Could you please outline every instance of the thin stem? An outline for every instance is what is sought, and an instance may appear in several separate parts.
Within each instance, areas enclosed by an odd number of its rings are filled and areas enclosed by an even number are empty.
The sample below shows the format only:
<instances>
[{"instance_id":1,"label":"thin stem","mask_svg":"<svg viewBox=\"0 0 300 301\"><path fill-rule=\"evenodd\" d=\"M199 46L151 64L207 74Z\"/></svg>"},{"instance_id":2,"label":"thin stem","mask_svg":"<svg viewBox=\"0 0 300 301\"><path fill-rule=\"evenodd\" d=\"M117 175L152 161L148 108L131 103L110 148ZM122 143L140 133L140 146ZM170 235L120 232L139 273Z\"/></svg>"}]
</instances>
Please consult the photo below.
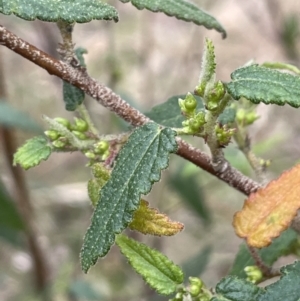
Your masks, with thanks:
<instances>
[{"instance_id":1,"label":"thin stem","mask_svg":"<svg viewBox=\"0 0 300 301\"><path fill-rule=\"evenodd\" d=\"M96 100L101 104L135 127L140 126L151 121L148 117L132 107L118 95L108 88L99 83L88 75L85 69L75 68L61 61L57 60L25 41L21 39L0 25L0 43L15 52L44 69L50 74L52 74L70 83L79 88ZM243 175L238 171L230 166L229 164L225 164L225 168L219 171L215 170L211 161L207 155L179 138L177 138L178 148L177 154L200 167L245 194L248 195L260 188L259 184Z\"/></svg>"},{"instance_id":2,"label":"thin stem","mask_svg":"<svg viewBox=\"0 0 300 301\"><path fill-rule=\"evenodd\" d=\"M264 263L256 249L248 245L248 248L251 255L255 262L255 264L261 271L266 278L271 278L282 275L281 274L280 271L269 266Z\"/></svg>"}]
</instances>

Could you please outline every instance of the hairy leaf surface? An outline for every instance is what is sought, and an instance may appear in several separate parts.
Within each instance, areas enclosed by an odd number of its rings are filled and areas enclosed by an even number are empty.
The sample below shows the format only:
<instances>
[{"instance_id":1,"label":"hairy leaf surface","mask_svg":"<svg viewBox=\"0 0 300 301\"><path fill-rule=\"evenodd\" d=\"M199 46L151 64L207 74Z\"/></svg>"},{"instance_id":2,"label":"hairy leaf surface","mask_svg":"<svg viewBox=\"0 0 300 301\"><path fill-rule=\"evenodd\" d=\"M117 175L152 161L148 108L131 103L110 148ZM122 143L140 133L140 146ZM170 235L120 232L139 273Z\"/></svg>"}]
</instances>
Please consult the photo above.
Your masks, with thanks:
<instances>
[{"instance_id":1,"label":"hairy leaf surface","mask_svg":"<svg viewBox=\"0 0 300 301\"><path fill-rule=\"evenodd\" d=\"M157 209L149 207L149 203L145 200L141 200L140 205L136 211L135 211L133 219L129 226L130 229L138 231L144 234L148 234L160 236L171 236L183 230L184 226L182 223L176 222L170 220L167 215L160 213Z\"/></svg>"},{"instance_id":2,"label":"hairy leaf surface","mask_svg":"<svg viewBox=\"0 0 300 301\"><path fill-rule=\"evenodd\" d=\"M260 301L300 301L300 292L299 288L300 280L300 261L296 261L295 263L281 268L281 272L283 275L280 280L266 287L266 291L264 295L263 295L257 300Z\"/></svg>"},{"instance_id":3,"label":"hairy leaf surface","mask_svg":"<svg viewBox=\"0 0 300 301\"><path fill-rule=\"evenodd\" d=\"M193 4L187 1L181 0L119 0L124 3L130 2L137 8L141 10L145 9L149 10L153 12L162 12L169 16L173 16L178 19L194 23L198 25L201 25L209 29L214 29L221 33L223 38L227 37L226 36L226 31L218 21L213 17L197 7Z\"/></svg>"},{"instance_id":4,"label":"hairy leaf surface","mask_svg":"<svg viewBox=\"0 0 300 301\"><path fill-rule=\"evenodd\" d=\"M32 167L39 165L39 163L43 160L47 160L51 153L51 148L48 144L48 140L43 136L38 136L31 139L27 140L25 144L18 149L14 156L14 160L13 163L14 165L19 164L26 170Z\"/></svg>"},{"instance_id":5,"label":"hairy leaf surface","mask_svg":"<svg viewBox=\"0 0 300 301\"><path fill-rule=\"evenodd\" d=\"M7 15L13 14L20 18L31 21L37 19L42 21L55 22L62 20L71 23L75 22L80 23L85 23L94 20L111 20L118 21L118 13L115 8L99 0L29 0L6 0L0 2L0 13Z\"/></svg>"},{"instance_id":6,"label":"hairy leaf surface","mask_svg":"<svg viewBox=\"0 0 300 301\"><path fill-rule=\"evenodd\" d=\"M127 142L121 150L110 178L104 187L100 190L100 198L94 213L91 224L85 236L81 254L81 261L82 267L85 272L97 261L98 257L102 257L106 255L115 240L115 235L124 230L132 220L135 210L138 208L142 194L147 194L151 190L152 184L160 179L161 170L168 167L169 153L177 151L177 144L175 138L176 133L170 129L163 129L158 125L154 123L149 123L136 129L129 138Z\"/></svg>"},{"instance_id":7,"label":"hairy leaf surface","mask_svg":"<svg viewBox=\"0 0 300 301\"><path fill-rule=\"evenodd\" d=\"M300 108L300 77L268 68L256 65L252 65L238 69L231 74L232 81L226 85L228 93L235 99L237 100L242 97L244 97L256 104L262 102L266 104L274 104L281 105L288 104L293 107Z\"/></svg>"},{"instance_id":8,"label":"hairy leaf surface","mask_svg":"<svg viewBox=\"0 0 300 301\"><path fill-rule=\"evenodd\" d=\"M271 245L258 251L261 258L267 265L271 266L276 260L282 256L287 255L293 252L294 245L297 242L298 236L296 232L290 228L284 232L277 238L273 241ZM237 276L241 278L246 278L247 276L243 269L247 266L251 266L255 265L253 258L250 253L248 248L244 242L240 247L238 254L237 254L232 268L229 274Z\"/></svg>"},{"instance_id":9,"label":"hairy leaf surface","mask_svg":"<svg viewBox=\"0 0 300 301\"><path fill-rule=\"evenodd\" d=\"M144 244L138 242L125 236L120 234L116 238L116 244L120 247L121 251L127 259L136 272L140 274L146 282L160 294L169 295L176 291L176 287L183 282L184 277L182 270L164 255L158 251L150 248Z\"/></svg>"},{"instance_id":10,"label":"hairy leaf surface","mask_svg":"<svg viewBox=\"0 0 300 301\"><path fill-rule=\"evenodd\" d=\"M211 301L242 301L240 300L247 301L258 301L259 296L264 293L263 289L257 286L246 280L237 278L233 276L229 276L224 278L217 284L216 289L217 297L212 298Z\"/></svg>"},{"instance_id":11,"label":"hairy leaf surface","mask_svg":"<svg viewBox=\"0 0 300 301\"><path fill-rule=\"evenodd\" d=\"M255 193L251 194L249 198L245 202L242 210L234 215L234 225L237 235L247 239L247 243L251 246L259 248L265 247L269 245L274 237L276 237L287 228L297 213L297 211L300 207L300 184L300 164L290 170L285 172L276 180L272 181L264 188L259 190Z\"/></svg>"}]
</instances>

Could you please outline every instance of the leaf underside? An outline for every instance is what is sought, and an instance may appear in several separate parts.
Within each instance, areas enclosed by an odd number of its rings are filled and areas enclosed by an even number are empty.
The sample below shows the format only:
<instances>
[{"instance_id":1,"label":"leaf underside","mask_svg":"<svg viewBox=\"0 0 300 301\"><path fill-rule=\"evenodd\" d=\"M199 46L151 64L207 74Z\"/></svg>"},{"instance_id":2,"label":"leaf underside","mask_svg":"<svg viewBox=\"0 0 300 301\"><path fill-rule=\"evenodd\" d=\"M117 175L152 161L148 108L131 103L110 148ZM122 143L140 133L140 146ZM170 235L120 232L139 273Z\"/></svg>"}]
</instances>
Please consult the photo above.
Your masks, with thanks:
<instances>
[{"instance_id":1,"label":"leaf underside","mask_svg":"<svg viewBox=\"0 0 300 301\"><path fill-rule=\"evenodd\" d=\"M43 136L37 136L33 138L28 140L27 140L25 144L18 149L14 156L14 160L13 165L19 164L26 170L32 167L39 165L39 163L43 160L47 160L51 153L51 148L48 144L48 140Z\"/></svg>"},{"instance_id":2,"label":"leaf underside","mask_svg":"<svg viewBox=\"0 0 300 301\"><path fill-rule=\"evenodd\" d=\"M177 151L177 144L175 138L176 133L170 129L161 129L160 126L154 123L148 123L133 132L126 143L121 150L110 178L104 187L100 190L100 198L94 213L91 224L85 236L83 246L81 252L81 262L83 271L87 272L90 267L95 264L98 258L105 256L115 241L115 235L124 230L132 220L135 210L138 208L142 194L147 194L151 189L153 183L159 181L161 172L164 169L168 166L169 153Z\"/></svg>"},{"instance_id":3,"label":"leaf underside","mask_svg":"<svg viewBox=\"0 0 300 301\"><path fill-rule=\"evenodd\" d=\"M7 15L13 14L20 18L30 21L37 19L42 21L55 22L62 20L71 23L75 22L80 23L86 23L95 20L111 20L118 21L118 13L115 8L98 0L84 0L86 1L78 0L29 0L6 0L4 1L0 1L0 13Z\"/></svg>"},{"instance_id":4,"label":"leaf underside","mask_svg":"<svg viewBox=\"0 0 300 301\"><path fill-rule=\"evenodd\" d=\"M243 238L246 238L249 245L257 248L261 248L269 245L274 237L279 236L281 232L287 229L300 207L300 184L300 164L283 173L277 180L275 180L270 182L266 187L259 190L255 193L251 194L244 204L243 209L235 214L233 223L237 235Z\"/></svg>"},{"instance_id":5,"label":"leaf underside","mask_svg":"<svg viewBox=\"0 0 300 301\"><path fill-rule=\"evenodd\" d=\"M138 208L135 212L132 222L129 224L129 228L132 230L138 231L144 234L147 234L159 236L171 236L183 230L184 226L182 223L176 222L169 219L167 215L160 213L157 209L149 207L149 203L142 199Z\"/></svg>"},{"instance_id":6,"label":"leaf underside","mask_svg":"<svg viewBox=\"0 0 300 301\"><path fill-rule=\"evenodd\" d=\"M181 0L119 0L124 3L131 2L136 8L140 10L145 9L149 10L153 12L162 12L169 16L175 17L178 19L189 22L192 22L198 25L206 27L208 29L214 29L222 34L222 38L226 38L226 31L218 21L213 17L197 7L193 4L187 1Z\"/></svg>"},{"instance_id":7,"label":"leaf underside","mask_svg":"<svg viewBox=\"0 0 300 301\"><path fill-rule=\"evenodd\" d=\"M283 105L288 104L293 107L297 108L300 107L300 77L268 68L256 65L249 66L238 69L231 74L232 81L226 84L227 91L233 98L237 100L244 97L256 104L262 102L266 104L272 104Z\"/></svg>"},{"instance_id":8,"label":"leaf underside","mask_svg":"<svg viewBox=\"0 0 300 301\"><path fill-rule=\"evenodd\" d=\"M134 240L129 238L121 234L116 237L116 243L120 248L122 253L127 259L136 272L140 274L146 282L160 294L168 295L174 293L178 285L182 284L184 279L183 273L181 269L160 252Z\"/></svg>"}]
</instances>

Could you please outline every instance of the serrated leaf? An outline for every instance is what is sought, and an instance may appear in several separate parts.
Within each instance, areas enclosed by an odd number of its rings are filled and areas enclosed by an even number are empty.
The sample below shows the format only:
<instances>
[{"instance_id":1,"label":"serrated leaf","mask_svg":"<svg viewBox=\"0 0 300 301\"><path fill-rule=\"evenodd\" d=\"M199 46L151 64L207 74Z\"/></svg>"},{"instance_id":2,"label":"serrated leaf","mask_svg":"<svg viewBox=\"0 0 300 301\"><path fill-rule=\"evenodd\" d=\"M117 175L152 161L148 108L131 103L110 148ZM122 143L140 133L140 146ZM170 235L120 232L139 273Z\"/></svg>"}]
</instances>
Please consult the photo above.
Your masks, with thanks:
<instances>
[{"instance_id":1,"label":"serrated leaf","mask_svg":"<svg viewBox=\"0 0 300 301\"><path fill-rule=\"evenodd\" d=\"M51 148L52 147L48 146L48 142L47 139L43 136L38 136L31 139L27 140L25 144L19 148L18 149L14 156L14 160L13 163L14 165L19 164L26 170L32 167L39 165L42 160L47 160L51 153Z\"/></svg>"},{"instance_id":2,"label":"serrated leaf","mask_svg":"<svg viewBox=\"0 0 300 301\"><path fill-rule=\"evenodd\" d=\"M54 0L30 0L30 5L27 0L4 0L6 1L1 1L2 5L0 5L0 13L7 15L13 14L20 18L30 21L37 19L42 20L40 21L56 22L60 20L71 23L75 22L80 23L86 23L95 20L111 20L118 21L118 13L115 8L99 0Z\"/></svg>"},{"instance_id":3,"label":"serrated leaf","mask_svg":"<svg viewBox=\"0 0 300 301\"><path fill-rule=\"evenodd\" d=\"M133 219L129 225L129 229L138 231L144 234L147 234L161 236L171 236L183 230L184 226L182 223L176 222L170 220L167 215L159 213L157 209L149 207L149 203L145 200L141 200L140 205L136 211L135 211Z\"/></svg>"},{"instance_id":4,"label":"serrated leaf","mask_svg":"<svg viewBox=\"0 0 300 301\"><path fill-rule=\"evenodd\" d=\"M199 8L193 4L187 1L181 0L119 0L124 3L131 2L136 8L140 10L145 9L149 10L153 12L162 12L169 16L175 17L178 19L194 23L205 27L208 29L214 29L219 32L222 33L222 37L225 38L226 36L226 31L222 26L216 19Z\"/></svg>"},{"instance_id":5,"label":"serrated leaf","mask_svg":"<svg viewBox=\"0 0 300 301\"><path fill-rule=\"evenodd\" d=\"M5 102L0 100L0 125L5 127L9 127L16 128L28 131L39 133L41 133L42 129L32 118L25 113L13 107L9 104Z\"/></svg>"},{"instance_id":6,"label":"serrated leaf","mask_svg":"<svg viewBox=\"0 0 300 301\"><path fill-rule=\"evenodd\" d=\"M125 236L120 234L116 238L116 243L120 248L122 253L127 259L136 272L140 274L147 283L160 294L169 295L176 291L177 286L183 283L184 276L182 270L164 255L158 251Z\"/></svg>"},{"instance_id":7,"label":"serrated leaf","mask_svg":"<svg viewBox=\"0 0 300 301\"><path fill-rule=\"evenodd\" d=\"M295 263L284 267L280 270L283 275L280 280L266 287L266 292L257 300L260 301L300 301L300 292L299 288L300 280L300 261L296 261Z\"/></svg>"},{"instance_id":8,"label":"serrated leaf","mask_svg":"<svg viewBox=\"0 0 300 301\"><path fill-rule=\"evenodd\" d=\"M273 241L271 245L258 251L259 255L263 262L270 266L280 257L286 255L290 254L293 250L294 244L297 242L298 236L296 232L290 228L284 232L277 238ZM237 276L241 278L247 278L247 276L243 269L247 266L251 266L255 265L253 258L250 253L248 248L244 242L240 247L238 254L237 254L232 268L229 274Z\"/></svg>"},{"instance_id":9,"label":"serrated leaf","mask_svg":"<svg viewBox=\"0 0 300 301\"><path fill-rule=\"evenodd\" d=\"M177 151L177 144L175 138L176 133L172 130L168 128L163 129L158 125L154 123L150 123L138 128L132 133L127 142L120 151L110 178L104 187L100 190L100 199L97 205L93 216L91 225L86 233L81 253L81 262L83 271L87 272L90 267L95 264L98 258L106 255L115 240L115 235L124 230L132 220L135 210L138 208L142 194L147 194L151 190L152 184L160 179L161 170L165 169L168 165L169 153Z\"/></svg>"},{"instance_id":10,"label":"serrated leaf","mask_svg":"<svg viewBox=\"0 0 300 301\"><path fill-rule=\"evenodd\" d=\"M252 65L238 69L231 74L232 81L226 85L227 91L233 98L237 100L242 97L244 97L256 104L262 102L266 104L274 104L281 105L288 104L293 107L297 108L300 107L300 77L286 73L256 65Z\"/></svg>"},{"instance_id":11,"label":"serrated leaf","mask_svg":"<svg viewBox=\"0 0 300 301\"><path fill-rule=\"evenodd\" d=\"M261 189L255 193L251 194L249 198L245 202L242 211L235 214L233 223L237 235L243 238L246 238L249 245L254 247L261 248L267 246L271 243L272 238L279 236L289 225L297 213L297 212L300 207L300 184L300 164L290 170L285 172L276 180L270 182L266 187Z\"/></svg>"},{"instance_id":12,"label":"serrated leaf","mask_svg":"<svg viewBox=\"0 0 300 301\"><path fill-rule=\"evenodd\" d=\"M63 81L63 98L65 105L65 109L68 111L75 111L79 105L83 103L85 97L85 93L80 89L65 81ZM80 63L81 67L86 67L84 59L83 54L87 53L86 49L80 47L75 50L75 54Z\"/></svg>"},{"instance_id":13,"label":"serrated leaf","mask_svg":"<svg viewBox=\"0 0 300 301\"><path fill-rule=\"evenodd\" d=\"M239 279L234 276L229 276L224 278L217 284L216 289L217 296L212 298L211 301L258 301L258 299L264 292L264 290L248 281L243 279Z\"/></svg>"}]
</instances>

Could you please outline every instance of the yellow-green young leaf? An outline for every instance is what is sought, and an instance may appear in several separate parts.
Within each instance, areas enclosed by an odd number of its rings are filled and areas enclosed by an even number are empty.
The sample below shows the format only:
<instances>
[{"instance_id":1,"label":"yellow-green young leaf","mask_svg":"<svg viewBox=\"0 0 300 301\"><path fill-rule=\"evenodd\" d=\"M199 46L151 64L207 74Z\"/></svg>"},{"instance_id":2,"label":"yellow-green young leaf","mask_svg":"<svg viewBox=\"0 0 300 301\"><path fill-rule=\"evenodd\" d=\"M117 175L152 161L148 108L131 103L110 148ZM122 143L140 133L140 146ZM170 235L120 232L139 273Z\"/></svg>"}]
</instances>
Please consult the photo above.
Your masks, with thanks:
<instances>
[{"instance_id":1,"label":"yellow-green young leaf","mask_svg":"<svg viewBox=\"0 0 300 301\"><path fill-rule=\"evenodd\" d=\"M47 160L51 153L51 148L48 144L48 140L43 136L38 136L28 140L27 140L25 144L18 149L14 156L14 160L13 163L14 165L19 164L26 170L32 167L39 165L39 163L43 160Z\"/></svg>"},{"instance_id":2,"label":"yellow-green young leaf","mask_svg":"<svg viewBox=\"0 0 300 301\"><path fill-rule=\"evenodd\" d=\"M287 229L300 207L300 164L290 170L285 172L276 180L270 182L265 188L261 189L255 193L251 194L249 198L245 202L242 211L236 213L233 222L235 230L239 237L246 238L249 245L254 247L261 248L268 246L271 242L273 238L279 236L281 232Z\"/></svg>"},{"instance_id":3,"label":"yellow-green young leaf","mask_svg":"<svg viewBox=\"0 0 300 301\"><path fill-rule=\"evenodd\" d=\"M162 12L168 16L173 16L178 19L194 23L198 25L203 26L209 29L214 29L221 33L223 38L227 37L226 36L226 31L222 26L216 19L199 8L195 5L188 1L182 0L119 0L124 3L131 2L136 8L141 10L145 9L149 10L153 12Z\"/></svg>"},{"instance_id":4,"label":"yellow-green young leaf","mask_svg":"<svg viewBox=\"0 0 300 301\"><path fill-rule=\"evenodd\" d=\"M133 220L129 225L130 229L138 231L144 234L148 234L160 236L171 236L181 231L185 226L181 223L172 221L164 214L159 213L157 209L149 207L149 203L145 200L141 200L139 208L135 211L134 215Z\"/></svg>"},{"instance_id":5,"label":"yellow-green young leaf","mask_svg":"<svg viewBox=\"0 0 300 301\"><path fill-rule=\"evenodd\" d=\"M6 0L0 2L0 13L7 15L13 14L20 18L30 21L37 19L42 20L40 21L56 22L60 20L71 23L75 22L80 23L85 23L94 20L111 20L118 21L118 14L115 8L99 0L47 0Z\"/></svg>"},{"instance_id":6,"label":"yellow-green young leaf","mask_svg":"<svg viewBox=\"0 0 300 301\"><path fill-rule=\"evenodd\" d=\"M177 286L183 283L184 277L182 270L164 255L158 251L125 236L120 234L116 238L116 243L120 248L122 252L136 272L140 274L147 283L160 294L167 295L174 293L176 290Z\"/></svg>"}]
</instances>

